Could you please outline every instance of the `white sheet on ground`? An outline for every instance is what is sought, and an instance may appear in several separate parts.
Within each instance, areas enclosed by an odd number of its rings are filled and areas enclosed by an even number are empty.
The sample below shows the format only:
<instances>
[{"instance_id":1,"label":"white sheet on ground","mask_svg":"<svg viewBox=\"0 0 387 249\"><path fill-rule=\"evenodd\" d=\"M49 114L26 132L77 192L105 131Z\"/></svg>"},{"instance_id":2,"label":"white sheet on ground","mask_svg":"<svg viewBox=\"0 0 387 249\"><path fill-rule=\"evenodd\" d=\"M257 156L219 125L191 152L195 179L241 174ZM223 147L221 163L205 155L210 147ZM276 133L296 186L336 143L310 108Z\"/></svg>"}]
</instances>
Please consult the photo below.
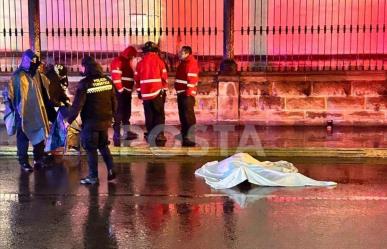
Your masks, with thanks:
<instances>
[{"instance_id":1,"label":"white sheet on ground","mask_svg":"<svg viewBox=\"0 0 387 249\"><path fill-rule=\"evenodd\" d=\"M328 181L318 181L305 176L299 173L296 167L294 167L292 163L284 161L272 162L267 161L261 162L246 153L239 153L219 162L217 161L208 162L200 168L195 171L195 174L205 178L206 183L215 189L222 189L231 188L246 180L253 184L264 186L282 186L286 187L307 186L333 186L337 183Z\"/></svg>"}]
</instances>

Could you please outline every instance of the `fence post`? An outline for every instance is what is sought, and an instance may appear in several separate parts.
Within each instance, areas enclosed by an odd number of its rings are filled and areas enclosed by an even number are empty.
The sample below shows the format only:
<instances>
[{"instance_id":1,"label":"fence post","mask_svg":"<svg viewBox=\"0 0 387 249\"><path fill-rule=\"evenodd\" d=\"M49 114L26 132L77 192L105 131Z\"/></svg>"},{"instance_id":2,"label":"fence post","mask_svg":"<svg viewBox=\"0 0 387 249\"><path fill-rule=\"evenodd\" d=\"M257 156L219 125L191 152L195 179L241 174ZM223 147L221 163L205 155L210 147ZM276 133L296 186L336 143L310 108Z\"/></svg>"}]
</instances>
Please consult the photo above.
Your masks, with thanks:
<instances>
[{"instance_id":1,"label":"fence post","mask_svg":"<svg viewBox=\"0 0 387 249\"><path fill-rule=\"evenodd\" d=\"M29 41L30 47L36 54L40 56L41 49L40 30L40 5L38 0L28 0L28 11L29 31Z\"/></svg>"},{"instance_id":2,"label":"fence post","mask_svg":"<svg viewBox=\"0 0 387 249\"><path fill-rule=\"evenodd\" d=\"M237 122L240 118L239 110L240 96L240 89L239 91L240 79L237 70L237 65L234 59L234 0L224 0L224 29L223 52L223 59L220 66L220 74L217 78L218 87L217 106L218 110L217 117L217 122Z\"/></svg>"},{"instance_id":3,"label":"fence post","mask_svg":"<svg viewBox=\"0 0 387 249\"><path fill-rule=\"evenodd\" d=\"M234 15L235 9L234 0L224 0L224 21L223 26L224 24L223 47L223 59L220 66L220 72L223 74L237 74L237 67L236 63L234 59Z\"/></svg>"}]
</instances>

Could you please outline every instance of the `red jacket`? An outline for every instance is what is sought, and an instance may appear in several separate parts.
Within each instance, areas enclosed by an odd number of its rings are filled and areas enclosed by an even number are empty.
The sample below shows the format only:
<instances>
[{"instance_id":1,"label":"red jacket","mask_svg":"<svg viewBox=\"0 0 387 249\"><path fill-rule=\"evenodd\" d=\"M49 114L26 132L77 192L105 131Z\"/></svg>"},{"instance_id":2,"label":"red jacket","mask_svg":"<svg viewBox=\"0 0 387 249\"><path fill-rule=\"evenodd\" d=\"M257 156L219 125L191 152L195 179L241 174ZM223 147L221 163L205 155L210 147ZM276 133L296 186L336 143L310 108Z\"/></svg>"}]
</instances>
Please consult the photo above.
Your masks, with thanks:
<instances>
[{"instance_id":1,"label":"red jacket","mask_svg":"<svg viewBox=\"0 0 387 249\"><path fill-rule=\"evenodd\" d=\"M135 75L136 91L140 92L143 100L150 100L156 98L162 89L168 90L167 80L168 78L167 72L165 64L157 54L153 52L148 52L143 58L137 65Z\"/></svg>"},{"instance_id":2,"label":"red jacket","mask_svg":"<svg viewBox=\"0 0 387 249\"><path fill-rule=\"evenodd\" d=\"M193 55L189 55L185 60L180 63L177 69L176 73L176 77L175 84L174 84L177 94L181 94L184 93L188 96L195 96L197 93L197 86L199 79L198 74L199 76L199 68L197 60L195 59Z\"/></svg>"},{"instance_id":3,"label":"red jacket","mask_svg":"<svg viewBox=\"0 0 387 249\"><path fill-rule=\"evenodd\" d=\"M130 61L129 57L134 56L136 56L137 51L133 47L129 47L123 51L120 55L119 57L114 58L112 62L111 63L111 74L113 83L119 93L125 90L126 90L130 92L132 91L134 83L134 72L132 68L131 69Z\"/></svg>"}]
</instances>

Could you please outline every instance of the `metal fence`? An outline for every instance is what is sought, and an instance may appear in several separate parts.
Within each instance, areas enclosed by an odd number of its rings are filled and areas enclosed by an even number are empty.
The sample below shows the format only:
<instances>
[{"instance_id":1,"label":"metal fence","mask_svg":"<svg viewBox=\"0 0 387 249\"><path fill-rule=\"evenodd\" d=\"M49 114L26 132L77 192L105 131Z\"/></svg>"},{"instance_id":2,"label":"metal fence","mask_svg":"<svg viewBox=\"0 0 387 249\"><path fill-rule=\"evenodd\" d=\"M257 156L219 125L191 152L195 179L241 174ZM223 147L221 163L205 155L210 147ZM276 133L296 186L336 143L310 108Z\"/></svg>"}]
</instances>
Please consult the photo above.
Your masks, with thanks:
<instances>
[{"instance_id":1,"label":"metal fence","mask_svg":"<svg viewBox=\"0 0 387 249\"><path fill-rule=\"evenodd\" d=\"M19 60L20 52L28 48L29 44L28 21L28 0L12 0L8 1L4 0L0 0L0 71L13 71L17 67Z\"/></svg>"},{"instance_id":2,"label":"metal fence","mask_svg":"<svg viewBox=\"0 0 387 249\"><path fill-rule=\"evenodd\" d=\"M387 34L386 30L387 0L235 0L234 42L235 58L240 71L310 71L333 70L385 70L387 66ZM80 61L85 54L93 55L103 64L106 70L112 58L130 44L139 46L150 39L159 44L170 69L174 70L178 61L176 54L181 45L191 45L203 71L217 71L223 55L223 0L61 0L39 0L40 8L40 32L42 57L64 63L74 71L78 70ZM17 67L21 52L27 48L29 43L28 24L28 0L0 0L0 71L12 71Z\"/></svg>"}]
</instances>

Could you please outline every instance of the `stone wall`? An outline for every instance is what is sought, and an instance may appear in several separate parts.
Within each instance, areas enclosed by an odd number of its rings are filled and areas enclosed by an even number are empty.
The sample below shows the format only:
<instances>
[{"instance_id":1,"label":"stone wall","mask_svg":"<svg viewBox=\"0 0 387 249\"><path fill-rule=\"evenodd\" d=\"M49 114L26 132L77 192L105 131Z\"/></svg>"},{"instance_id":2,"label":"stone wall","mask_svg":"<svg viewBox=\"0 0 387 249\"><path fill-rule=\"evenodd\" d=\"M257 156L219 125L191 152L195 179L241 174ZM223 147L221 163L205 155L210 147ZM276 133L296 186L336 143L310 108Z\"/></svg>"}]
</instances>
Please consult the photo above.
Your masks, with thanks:
<instances>
[{"instance_id":1,"label":"stone wall","mask_svg":"<svg viewBox=\"0 0 387 249\"><path fill-rule=\"evenodd\" d=\"M336 73L312 74L308 75L296 74L270 75L245 75L240 78L240 114L239 119L242 123L253 122L269 125L325 125L328 120L332 120L334 124L339 125L362 126L387 125L387 82L385 73L348 72L340 74Z\"/></svg>"},{"instance_id":2,"label":"stone wall","mask_svg":"<svg viewBox=\"0 0 387 249\"><path fill-rule=\"evenodd\" d=\"M220 122L245 123L253 123L270 126L287 125L326 125L327 121L332 120L334 125L353 126L387 126L387 82L386 72L325 72L321 73L244 73L238 76L218 76L214 74L202 75L197 100L196 110L198 123L205 124ZM171 85L166 105L166 119L169 124L179 124L175 92ZM133 100L132 123L143 124L144 120L142 104L135 94ZM2 90L10 75L0 75L0 90ZM70 92L74 93L75 88L78 77L70 77L71 83ZM2 120L2 114L4 107L0 104L0 117ZM171 77L170 82L175 78Z\"/></svg>"}]
</instances>

